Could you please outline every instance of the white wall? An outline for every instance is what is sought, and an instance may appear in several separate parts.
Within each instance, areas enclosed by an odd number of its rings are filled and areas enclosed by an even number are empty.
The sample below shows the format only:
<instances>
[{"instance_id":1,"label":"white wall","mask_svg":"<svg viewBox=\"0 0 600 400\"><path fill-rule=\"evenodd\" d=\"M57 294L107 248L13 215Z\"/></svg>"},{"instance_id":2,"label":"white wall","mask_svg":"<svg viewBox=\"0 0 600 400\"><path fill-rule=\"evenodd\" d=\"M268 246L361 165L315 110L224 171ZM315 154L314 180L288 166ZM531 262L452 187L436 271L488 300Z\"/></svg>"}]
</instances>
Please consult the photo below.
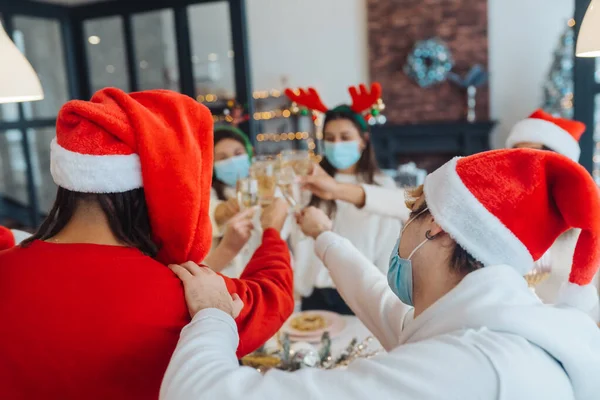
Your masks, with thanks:
<instances>
[{"instance_id":1,"label":"white wall","mask_svg":"<svg viewBox=\"0 0 600 400\"><path fill-rule=\"evenodd\" d=\"M559 39L574 11L574 0L488 0L489 36L489 66L490 70L491 116L500 123L494 134L492 142L494 147L503 147L510 128L519 120L525 117L541 105L543 98L542 86L552 63L554 50L558 45Z\"/></svg>"},{"instance_id":2,"label":"white wall","mask_svg":"<svg viewBox=\"0 0 600 400\"><path fill-rule=\"evenodd\" d=\"M283 88L282 79L289 78L287 84L292 87L305 86L313 86L318 89L326 105L331 106L350 102L346 87L368 80L367 22L366 9L366 0L247 0L252 77L255 90L267 90L273 88Z\"/></svg>"},{"instance_id":3,"label":"white wall","mask_svg":"<svg viewBox=\"0 0 600 400\"><path fill-rule=\"evenodd\" d=\"M327 106L349 101L346 86L369 80L368 63L366 0L247 0L251 52L252 77L255 90L263 90L282 87L282 76L289 76L289 86L314 86L319 89ZM493 147L502 147L509 129L520 119L525 117L542 103L542 86L552 61L554 50L567 21L573 14L574 0L488 0L491 117L500 122L492 139Z\"/></svg>"}]
</instances>

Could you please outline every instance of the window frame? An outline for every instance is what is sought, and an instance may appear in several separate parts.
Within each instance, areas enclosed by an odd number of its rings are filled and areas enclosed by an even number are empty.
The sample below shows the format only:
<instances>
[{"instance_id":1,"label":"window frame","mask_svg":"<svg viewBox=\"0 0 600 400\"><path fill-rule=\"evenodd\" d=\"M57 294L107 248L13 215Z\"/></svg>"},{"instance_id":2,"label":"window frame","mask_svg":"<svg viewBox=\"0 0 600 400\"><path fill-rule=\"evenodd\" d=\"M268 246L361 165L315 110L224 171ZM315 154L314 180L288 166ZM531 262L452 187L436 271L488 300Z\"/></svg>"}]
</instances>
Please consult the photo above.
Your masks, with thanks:
<instances>
[{"instance_id":1,"label":"window frame","mask_svg":"<svg viewBox=\"0 0 600 400\"><path fill-rule=\"evenodd\" d=\"M139 70L135 66L135 41L132 27L134 14L169 9L173 11L181 93L194 97L196 88L194 83L190 30L188 16L188 7L196 4L216 2L228 2L231 26L232 48L235 55L234 62L236 94L236 101L240 104L244 104L249 115L254 115L249 56L245 0L155 0L151 2L143 2L136 0L121 0L117 3L105 2L70 7L36 2L29 0L0 0L0 18L7 33L12 39L14 30L13 18L18 16L54 19L59 20L65 57L65 67L68 78L68 92L70 99L89 99L91 95L91 83L84 31L84 21L92 19L115 16L122 16L127 70L131 91L139 90ZM39 207L39 196L35 184L30 140L28 130L38 128L54 128L57 118L48 118L28 120L24 119L23 104L18 104L19 120L12 122L0 122L0 134L8 130L19 130L26 166L28 205L21 205L13 201L3 201L3 193L0 193L0 219L8 216L31 228L37 228L44 216ZM253 142L256 136L256 123L252 118L244 128L248 133Z\"/></svg>"}]
</instances>

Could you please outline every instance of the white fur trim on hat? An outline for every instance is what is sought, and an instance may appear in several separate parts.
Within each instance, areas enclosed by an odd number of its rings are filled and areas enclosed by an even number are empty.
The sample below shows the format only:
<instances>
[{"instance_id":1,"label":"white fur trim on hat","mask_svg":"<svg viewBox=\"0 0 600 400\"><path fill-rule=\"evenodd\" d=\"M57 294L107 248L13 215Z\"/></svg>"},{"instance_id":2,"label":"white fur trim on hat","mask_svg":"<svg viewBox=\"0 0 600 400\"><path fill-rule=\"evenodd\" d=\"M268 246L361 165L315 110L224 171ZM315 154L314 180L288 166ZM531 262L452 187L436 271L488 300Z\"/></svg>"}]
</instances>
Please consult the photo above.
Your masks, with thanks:
<instances>
[{"instance_id":1,"label":"white fur trim on hat","mask_svg":"<svg viewBox=\"0 0 600 400\"><path fill-rule=\"evenodd\" d=\"M599 303L598 290L594 284L590 284L582 286L569 282L565 282L561 287L558 294L557 305L572 307L589 314L597 308Z\"/></svg>"},{"instance_id":2,"label":"white fur trim on hat","mask_svg":"<svg viewBox=\"0 0 600 400\"><path fill-rule=\"evenodd\" d=\"M20 230L11 229L15 242L15 244L18 245L22 242L32 236L28 233Z\"/></svg>"},{"instance_id":3,"label":"white fur trim on hat","mask_svg":"<svg viewBox=\"0 0 600 400\"><path fill-rule=\"evenodd\" d=\"M89 155L73 152L61 147L54 138L51 144L51 173L55 183L59 186L72 191L86 193L119 193L143 187L140 160L138 154L124 155Z\"/></svg>"},{"instance_id":4,"label":"white fur trim on hat","mask_svg":"<svg viewBox=\"0 0 600 400\"><path fill-rule=\"evenodd\" d=\"M518 122L513 128L506 142L506 148L512 148L519 143L528 142L541 143L552 150L564 155L578 163L581 151L577 140L566 131L552 122L534 118L529 118Z\"/></svg>"},{"instance_id":5,"label":"white fur trim on hat","mask_svg":"<svg viewBox=\"0 0 600 400\"><path fill-rule=\"evenodd\" d=\"M471 255L485 266L505 264L515 267L523 275L530 271L533 265L533 258L524 244L494 215L488 211L466 187L456 171L457 160L461 157L456 157L434 172L427 177L424 184L424 191L427 205L436 222L446 232L463 248Z\"/></svg>"}]
</instances>

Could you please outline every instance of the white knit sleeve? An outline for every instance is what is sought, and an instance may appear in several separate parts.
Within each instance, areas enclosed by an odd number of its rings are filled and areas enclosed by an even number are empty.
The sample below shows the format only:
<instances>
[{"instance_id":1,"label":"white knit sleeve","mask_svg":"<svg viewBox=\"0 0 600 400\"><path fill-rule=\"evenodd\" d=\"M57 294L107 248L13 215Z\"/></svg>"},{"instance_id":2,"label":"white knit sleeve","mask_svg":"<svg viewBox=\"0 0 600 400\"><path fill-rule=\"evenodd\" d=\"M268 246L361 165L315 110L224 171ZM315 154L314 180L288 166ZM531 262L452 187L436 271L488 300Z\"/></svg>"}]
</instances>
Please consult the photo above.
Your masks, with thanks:
<instances>
[{"instance_id":1,"label":"white knit sleeve","mask_svg":"<svg viewBox=\"0 0 600 400\"><path fill-rule=\"evenodd\" d=\"M318 237L315 246L315 250L318 256L329 270L331 277L344 300L356 315L375 336L386 350L390 350L397 346L400 334L402 330L405 316L413 309L401 302L390 289L385 275L346 239L332 232L325 232Z\"/></svg>"},{"instance_id":2,"label":"white knit sleeve","mask_svg":"<svg viewBox=\"0 0 600 400\"><path fill-rule=\"evenodd\" d=\"M391 178L387 177L377 179L379 185L365 184L361 185L365 193L365 204L363 208L367 212L399 219L404 223L409 219L410 211L405 204L405 190L397 187Z\"/></svg>"}]
</instances>

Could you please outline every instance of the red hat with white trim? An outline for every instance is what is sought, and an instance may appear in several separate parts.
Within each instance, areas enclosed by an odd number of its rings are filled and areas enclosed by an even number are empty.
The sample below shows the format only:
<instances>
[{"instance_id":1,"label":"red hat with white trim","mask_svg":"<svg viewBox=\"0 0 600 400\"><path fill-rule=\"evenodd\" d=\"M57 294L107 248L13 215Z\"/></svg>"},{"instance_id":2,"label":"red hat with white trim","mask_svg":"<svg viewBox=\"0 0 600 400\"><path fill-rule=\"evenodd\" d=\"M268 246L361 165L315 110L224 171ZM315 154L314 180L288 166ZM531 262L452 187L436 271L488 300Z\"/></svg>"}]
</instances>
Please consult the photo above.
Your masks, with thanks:
<instances>
[{"instance_id":1,"label":"red hat with white trim","mask_svg":"<svg viewBox=\"0 0 600 400\"><path fill-rule=\"evenodd\" d=\"M463 158L454 158L426 178L424 188L427 205L436 222L463 248L485 266L505 264L511 266L523 276L533 268L533 263L547 251L559 235L571 228L578 228L582 230L576 246L568 284L562 302L583 309L589 309L598 302L597 290L590 283L600 265L600 192L592 178L582 166L562 155L551 152L527 149L511 149L486 152Z\"/></svg>"},{"instance_id":2,"label":"red hat with white trim","mask_svg":"<svg viewBox=\"0 0 600 400\"><path fill-rule=\"evenodd\" d=\"M13 234L12 231L4 227L0 226L0 251L5 250L11 248L15 246L15 239Z\"/></svg>"},{"instance_id":3,"label":"red hat with white trim","mask_svg":"<svg viewBox=\"0 0 600 400\"><path fill-rule=\"evenodd\" d=\"M168 90L155 90L128 94L116 88L107 88L96 93L89 102L76 100L66 103L60 111L57 122L57 135L51 146L51 172L56 185L72 191L87 193L121 193L143 187L154 239L160 250L156 259L164 263L201 262L210 249L212 235L208 212L213 166L213 120L209 110L190 97Z\"/></svg>"},{"instance_id":4,"label":"red hat with white trim","mask_svg":"<svg viewBox=\"0 0 600 400\"><path fill-rule=\"evenodd\" d=\"M540 109L537 109L530 117L519 122L512 129L506 142L506 148L513 148L516 144L528 142L540 143L554 151L564 155L575 161L579 161L580 152L579 141L586 129L586 125L581 122L562 118L556 118Z\"/></svg>"}]
</instances>

